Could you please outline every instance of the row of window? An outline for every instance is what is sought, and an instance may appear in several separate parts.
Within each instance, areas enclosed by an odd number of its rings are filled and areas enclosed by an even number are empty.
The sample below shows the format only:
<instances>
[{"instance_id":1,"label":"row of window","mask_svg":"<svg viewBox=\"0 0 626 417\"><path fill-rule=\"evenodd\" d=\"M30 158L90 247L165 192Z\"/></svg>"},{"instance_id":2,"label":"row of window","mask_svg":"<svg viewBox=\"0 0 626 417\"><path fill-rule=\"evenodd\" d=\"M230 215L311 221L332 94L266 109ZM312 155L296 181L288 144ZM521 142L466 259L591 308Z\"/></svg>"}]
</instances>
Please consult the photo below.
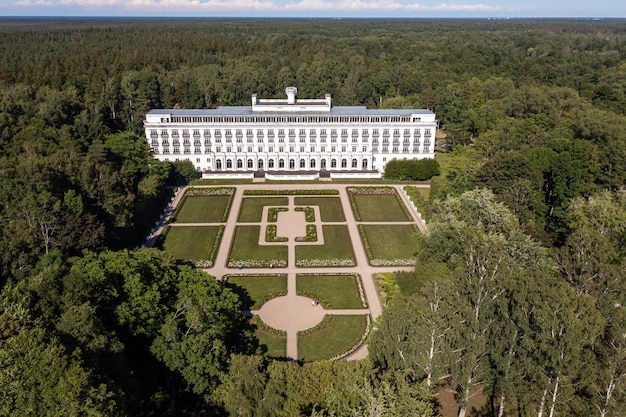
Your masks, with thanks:
<instances>
[{"instance_id":1,"label":"row of window","mask_svg":"<svg viewBox=\"0 0 626 417\"><path fill-rule=\"evenodd\" d=\"M279 123L359 123L396 123L421 122L421 118L410 115L370 116L323 116L317 115L281 116L262 115L242 116L232 116L217 115L213 116L174 116L161 118L161 123L243 123L270 123L274 124Z\"/></svg>"},{"instance_id":2,"label":"row of window","mask_svg":"<svg viewBox=\"0 0 626 417\"><path fill-rule=\"evenodd\" d=\"M347 141L349 137L354 141L359 139L359 133L358 129L329 129L330 135L327 129L313 129L309 130L305 129L298 129L298 138L301 143L308 137L311 141L315 141L318 137L323 140L329 137L335 142L339 136L343 142ZM285 129L256 129L256 134L257 140L274 140L278 139L282 142L287 137L291 142L295 141L296 135L296 129L287 129L287 135L285 135ZM223 137L230 142L234 137L237 142L242 142L244 135L242 129L235 129L235 135L231 129L203 129L203 135L204 139L212 137L219 142ZM405 140L411 136L411 129L372 129L372 138L376 139L380 137L382 132L382 139L388 139L392 134L394 139L398 139L402 136ZM176 129L160 129L160 137L164 139L180 139L180 132ZM245 136L247 142L252 142L254 138L254 131L247 128ZM159 133L158 129L150 129L150 138L155 139L159 137ZM191 136L188 129L182 129L182 136L184 140L189 140ZM370 138L369 129L363 129L361 138L366 139ZM193 132L194 140L199 140L200 136L200 130L196 128ZM421 129L413 129L414 137L421 137ZM431 136L431 129L428 128L424 130L424 134L427 138Z\"/></svg>"},{"instance_id":3,"label":"row of window","mask_svg":"<svg viewBox=\"0 0 626 417\"><path fill-rule=\"evenodd\" d=\"M288 163L289 169L296 169L296 159L291 159L287 160L283 158L277 160L270 158L267 162L267 169L285 169ZM244 165L244 159L233 160L229 158L223 164L222 159L217 159L215 169L219 171L225 169L229 170L234 168L234 163L237 169L243 169ZM307 162L305 159L299 159L298 169L317 169L317 161L312 159ZM339 163L342 169L348 168L348 159L345 158L341 159L332 158L329 165L331 169L337 168ZM246 164L246 168L251 170L255 169L264 170L264 160L261 159L257 160L256 168L253 159L247 159ZM350 168L359 169L359 160L356 158L352 158ZM320 159L320 169L327 169L327 159ZM369 163L367 159L362 159L360 169L367 169Z\"/></svg>"},{"instance_id":4,"label":"row of window","mask_svg":"<svg viewBox=\"0 0 626 417\"><path fill-rule=\"evenodd\" d=\"M420 150L420 146L412 146L414 147L404 146L401 148L398 146L384 146L380 147L372 147L371 152L376 153L402 153L406 154L429 153L428 145ZM327 152L335 153L339 151L343 153L349 152L346 146L340 148L334 147L327 148L323 146L318 150L314 147L309 148L309 152L319 152L323 153ZM154 154L169 154L171 149L165 145L160 153L158 146L153 146L152 150ZM243 152L243 148L235 148L227 147L223 149L227 153L231 153L235 150L238 154ZM172 153L176 154L180 154L180 146L172 146ZM192 154L192 148L190 147L183 147L184 154ZM203 153L201 147L195 147L193 150L196 155ZM203 154L209 154L213 153L210 147L206 147ZM215 147L215 153L222 153L222 147ZM354 153L358 152L357 147L352 146L350 152ZM276 150L280 153L285 153L285 148L280 147ZM305 147L300 147L298 152L302 153L307 152ZM253 147L248 147L246 152L250 153L254 152ZM293 147L289 147L289 153L293 153L297 150ZM268 153L274 153L274 148L269 146ZM259 147L258 153L264 153L263 147ZM361 152L368 152L367 147L363 147Z\"/></svg>"}]
</instances>

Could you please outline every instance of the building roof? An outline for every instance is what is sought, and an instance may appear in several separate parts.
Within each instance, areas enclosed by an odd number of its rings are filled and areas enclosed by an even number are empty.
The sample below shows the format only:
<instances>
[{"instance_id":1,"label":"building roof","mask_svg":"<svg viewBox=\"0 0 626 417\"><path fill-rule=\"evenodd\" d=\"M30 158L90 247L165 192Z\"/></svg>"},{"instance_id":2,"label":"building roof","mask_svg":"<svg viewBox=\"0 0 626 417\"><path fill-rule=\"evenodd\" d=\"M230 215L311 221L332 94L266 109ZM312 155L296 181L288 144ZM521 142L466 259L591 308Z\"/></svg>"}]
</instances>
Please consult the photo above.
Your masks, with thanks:
<instances>
[{"instance_id":1,"label":"building roof","mask_svg":"<svg viewBox=\"0 0 626 417\"><path fill-rule=\"evenodd\" d=\"M310 116L312 114L346 116L372 116L407 115L416 114L433 115L433 111L426 109L369 109L364 106L333 106L330 111L310 112L285 112L285 114ZM160 115L165 114L173 116L247 116L258 115L258 113L253 113L251 106L221 106L215 109L154 109L149 111L147 115Z\"/></svg>"}]
</instances>

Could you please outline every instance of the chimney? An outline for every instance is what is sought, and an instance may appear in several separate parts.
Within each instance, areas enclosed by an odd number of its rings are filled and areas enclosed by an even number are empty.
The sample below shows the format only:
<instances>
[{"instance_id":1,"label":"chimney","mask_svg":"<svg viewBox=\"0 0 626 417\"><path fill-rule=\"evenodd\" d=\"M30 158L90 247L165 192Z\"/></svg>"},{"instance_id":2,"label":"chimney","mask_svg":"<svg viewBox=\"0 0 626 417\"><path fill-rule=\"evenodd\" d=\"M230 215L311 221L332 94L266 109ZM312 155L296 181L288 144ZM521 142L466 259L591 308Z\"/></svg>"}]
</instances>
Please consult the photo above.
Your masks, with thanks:
<instances>
[{"instance_id":1,"label":"chimney","mask_svg":"<svg viewBox=\"0 0 626 417\"><path fill-rule=\"evenodd\" d=\"M285 91L287 95L288 100L288 104L294 104L296 103L297 87L287 87Z\"/></svg>"}]
</instances>

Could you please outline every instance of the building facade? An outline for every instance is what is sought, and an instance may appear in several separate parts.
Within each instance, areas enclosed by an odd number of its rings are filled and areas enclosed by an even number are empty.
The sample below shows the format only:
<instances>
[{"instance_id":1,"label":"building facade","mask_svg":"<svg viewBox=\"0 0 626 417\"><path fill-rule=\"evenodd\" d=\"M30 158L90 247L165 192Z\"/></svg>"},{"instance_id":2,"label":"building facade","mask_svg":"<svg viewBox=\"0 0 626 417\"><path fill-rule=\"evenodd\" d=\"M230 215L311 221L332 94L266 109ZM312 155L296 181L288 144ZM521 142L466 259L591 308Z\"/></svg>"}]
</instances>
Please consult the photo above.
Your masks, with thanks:
<instances>
[{"instance_id":1,"label":"building facade","mask_svg":"<svg viewBox=\"0 0 626 417\"><path fill-rule=\"evenodd\" d=\"M236 107L230 106L204 110L154 109L147 114L144 123L146 137L156 159L165 161L190 160L199 172L302 171L382 171L386 163L393 159L411 159L434 158L436 123L435 114L428 109L370 110L363 106L332 106L330 94L321 99L297 99L297 88L287 87L287 99L259 99L253 94L251 106Z\"/></svg>"}]
</instances>

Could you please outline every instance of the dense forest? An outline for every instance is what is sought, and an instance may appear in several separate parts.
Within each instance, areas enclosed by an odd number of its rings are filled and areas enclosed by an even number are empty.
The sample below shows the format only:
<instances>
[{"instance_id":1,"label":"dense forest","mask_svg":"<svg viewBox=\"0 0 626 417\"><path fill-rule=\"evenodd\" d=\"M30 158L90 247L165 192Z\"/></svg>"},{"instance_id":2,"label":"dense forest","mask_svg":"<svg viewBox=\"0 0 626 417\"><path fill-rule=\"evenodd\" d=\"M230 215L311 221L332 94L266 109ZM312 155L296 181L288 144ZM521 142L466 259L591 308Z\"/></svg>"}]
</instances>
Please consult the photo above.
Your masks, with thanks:
<instances>
[{"instance_id":1,"label":"dense forest","mask_svg":"<svg viewBox=\"0 0 626 417\"><path fill-rule=\"evenodd\" d=\"M625 416L626 403L626 85L626 27L622 21L488 20L345 20L1 19L0 24L0 314L0 414L19 416L299 416L437 416L441 394L453 391L460 416ZM171 195L169 186L194 177L187 165L155 161L143 136L143 117L150 108L211 108L220 105L247 105L252 92L262 97L282 97L284 88L293 84L303 98L332 94L335 105L366 105L371 108L428 108L436 112L444 138L440 174L431 180L430 200L422 202L431 233L421 239L417 270L407 278L416 284L395 297L369 338L369 361L296 363L266 357L244 318L236 294L205 274L174 262L167 253L139 246ZM479 411L468 406L478 393L488 400Z\"/></svg>"}]
</instances>

